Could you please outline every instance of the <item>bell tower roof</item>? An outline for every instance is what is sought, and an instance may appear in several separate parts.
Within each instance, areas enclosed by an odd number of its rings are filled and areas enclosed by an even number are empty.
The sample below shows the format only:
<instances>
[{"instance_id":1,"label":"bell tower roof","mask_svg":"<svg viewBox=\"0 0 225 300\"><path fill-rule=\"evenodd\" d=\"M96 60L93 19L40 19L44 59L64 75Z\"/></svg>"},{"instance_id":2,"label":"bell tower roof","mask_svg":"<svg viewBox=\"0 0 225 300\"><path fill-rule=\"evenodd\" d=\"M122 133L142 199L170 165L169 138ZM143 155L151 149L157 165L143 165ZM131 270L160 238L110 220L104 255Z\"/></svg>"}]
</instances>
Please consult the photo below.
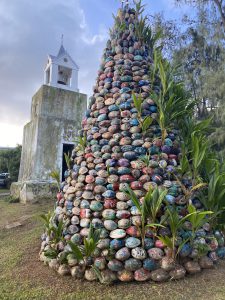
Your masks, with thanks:
<instances>
[{"instance_id":1,"label":"bell tower roof","mask_svg":"<svg viewBox=\"0 0 225 300\"><path fill-rule=\"evenodd\" d=\"M70 90L77 91L78 91L78 75L79 67L69 54L64 47L63 42L63 37L62 40L61 45L60 47L57 56L52 55L48 55L48 59L47 63L45 67L45 78L44 80L45 84Z\"/></svg>"}]
</instances>

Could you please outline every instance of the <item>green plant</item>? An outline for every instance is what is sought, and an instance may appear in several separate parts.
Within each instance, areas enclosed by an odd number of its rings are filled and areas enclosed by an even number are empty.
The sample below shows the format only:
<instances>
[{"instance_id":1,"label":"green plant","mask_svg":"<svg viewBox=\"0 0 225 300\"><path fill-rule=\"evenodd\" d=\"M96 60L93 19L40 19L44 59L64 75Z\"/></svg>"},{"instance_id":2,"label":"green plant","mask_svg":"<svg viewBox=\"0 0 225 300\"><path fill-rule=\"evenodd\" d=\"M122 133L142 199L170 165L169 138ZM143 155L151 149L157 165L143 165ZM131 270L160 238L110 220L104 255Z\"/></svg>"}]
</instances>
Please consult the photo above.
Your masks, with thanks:
<instances>
[{"instance_id":1,"label":"green plant","mask_svg":"<svg viewBox=\"0 0 225 300\"><path fill-rule=\"evenodd\" d=\"M149 190L144 197L142 205L140 202L138 198L131 188L127 185L125 189L123 191L125 194L129 196L133 203L137 208L140 214L141 218L141 226L137 226L141 236L142 241L142 245L144 246L144 242L146 230L146 227L156 228L157 227L165 227L162 225L157 223L157 215L161 207L163 201L167 192L168 191L162 191L157 188L155 188L152 192L152 189ZM147 221L148 217L151 221L150 224L147 224Z\"/></svg>"},{"instance_id":2,"label":"green plant","mask_svg":"<svg viewBox=\"0 0 225 300\"><path fill-rule=\"evenodd\" d=\"M137 97L135 93L132 93L132 96L135 108L136 108L138 116L138 120L141 127L143 133L145 133L148 129L151 124L152 124L153 120L150 116L146 116L143 120L142 115L142 104L143 100L141 95L139 94Z\"/></svg>"},{"instance_id":3,"label":"green plant","mask_svg":"<svg viewBox=\"0 0 225 300\"><path fill-rule=\"evenodd\" d=\"M197 211L196 207L194 205L190 204L189 203L188 210L188 214L189 212L187 219L191 224L192 232L192 240L193 240L195 236L195 232L204 224L206 223L208 219L206 217L211 214L213 214L213 212L211 211Z\"/></svg>"},{"instance_id":4,"label":"green plant","mask_svg":"<svg viewBox=\"0 0 225 300\"><path fill-rule=\"evenodd\" d=\"M54 214L53 213L49 211L47 214L41 214L40 217L44 224L47 235L50 236L51 232L52 224L52 219L54 218Z\"/></svg>"},{"instance_id":5,"label":"green plant","mask_svg":"<svg viewBox=\"0 0 225 300\"><path fill-rule=\"evenodd\" d=\"M214 213L211 219L211 222L213 226L217 226L218 225L223 227L225 224L225 173L220 173L219 168L220 167L216 167L216 171L212 174L211 175L208 185L207 189L198 193L198 197L203 204L206 209L209 210L213 211Z\"/></svg>"},{"instance_id":6,"label":"green plant","mask_svg":"<svg viewBox=\"0 0 225 300\"><path fill-rule=\"evenodd\" d=\"M85 135L82 137L77 137L75 140L75 141L77 144L78 150L83 151L85 148L87 143L87 139Z\"/></svg>"},{"instance_id":7,"label":"green plant","mask_svg":"<svg viewBox=\"0 0 225 300\"><path fill-rule=\"evenodd\" d=\"M171 236L161 236L163 235L158 236L158 239L162 241L170 250L170 254L173 259L175 259L184 245L185 244L186 244L189 239L189 238L182 242L177 248L176 244L178 239L178 234L181 229L182 229L184 222L188 219L189 215L185 215L187 216L181 218L175 208L168 207L165 214L163 222L167 222L170 228L171 234Z\"/></svg>"},{"instance_id":8,"label":"green plant","mask_svg":"<svg viewBox=\"0 0 225 300\"><path fill-rule=\"evenodd\" d=\"M94 251L95 251L100 239L101 229L94 229L92 224L91 224L89 229L89 233L87 238L84 238L84 244L83 246L79 246L72 242L73 241L68 241L68 243L70 246L71 250L72 251L67 254L73 254L79 262L80 261L84 261L86 265L87 263L87 259L93 255Z\"/></svg>"},{"instance_id":9,"label":"green plant","mask_svg":"<svg viewBox=\"0 0 225 300\"><path fill-rule=\"evenodd\" d=\"M57 170L53 170L55 171L51 171L49 175L51 177L56 180L57 185L59 193L60 191L60 172Z\"/></svg>"},{"instance_id":10,"label":"green plant","mask_svg":"<svg viewBox=\"0 0 225 300\"><path fill-rule=\"evenodd\" d=\"M151 158L150 157L150 152L146 153L148 154L142 155L140 156L139 159L140 160L145 163L146 167L149 167Z\"/></svg>"},{"instance_id":11,"label":"green plant","mask_svg":"<svg viewBox=\"0 0 225 300\"><path fill-rule=\"evenodd\" d=\"M65 225L62 219L56 224L54 219L55 215L54 212L47 212L49 213L40 215L40 217L44 223L46 232L50 239L51 239L52 243L57 243L63 240L63 232Z\"/></svg>"},{"instance_id":12,"label":"green plant","mask_svg":"<svg viewBox=\"0 0 225 300\"><path fill-rule=\"evenodd\" d=\"M72 169L71 168L71 164L72 162L68 151L68 154L64 153L64 155L66 163L68 170Z\"/></svg>"},{"instance_id":13,"label":"green plant","mask_svg":"<svg viewBox=\"0 0 225 300\"><path fill-rule=\"evenodd\" d=\"M156 50L154 54L154 65L153 69L152 76L159 79L159 84L156 92L152 92L151 96L157 105L158 109L158 117L157 121L161 129L162 140L163 144L168 131L173 123L178 123L181 118L185 115L191 114L195 105L195 101L188 98L184 90L182 82L175 81L177 69L172 67L168 61L162 58L161 54Z\"/></svg>"}]
</instances>

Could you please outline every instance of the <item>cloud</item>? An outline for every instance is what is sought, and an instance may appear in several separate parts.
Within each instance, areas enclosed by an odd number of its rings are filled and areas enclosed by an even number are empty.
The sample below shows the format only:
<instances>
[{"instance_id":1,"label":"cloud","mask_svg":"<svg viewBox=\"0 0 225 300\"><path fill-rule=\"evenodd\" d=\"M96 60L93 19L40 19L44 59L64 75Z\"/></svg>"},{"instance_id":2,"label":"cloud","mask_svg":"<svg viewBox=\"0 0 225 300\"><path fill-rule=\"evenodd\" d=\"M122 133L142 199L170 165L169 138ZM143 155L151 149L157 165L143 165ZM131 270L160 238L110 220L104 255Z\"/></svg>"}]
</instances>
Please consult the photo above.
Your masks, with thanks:
<instances>
[{"instance_id":1,"label":"cloud","mask_svg":"<svg viewBox=\"0 0 225 300\"><path fill-rule=\"evenodd\" d=\"M43 71L46 61L48 53L55 55L59 49L61 34L64 34L64 43L65 47L80 67L79 80L79 86L81 91L90 95L98 67L100 58L107 38L107 28L102 24L93 34L86 22L85 14L81 7L79 0L50 0L46 1L42 0L38 1L22 0L0 0L0 68L1 72L0 81L0 145L11 144L10 138L4 139L3 134L6 124L20 128L29 120L31 101L32 96L43 82ZM11 128L9 133L14 141L18 142L15 137L18 133L15 129L15 136Z\"/></svg>"}]
</instances>

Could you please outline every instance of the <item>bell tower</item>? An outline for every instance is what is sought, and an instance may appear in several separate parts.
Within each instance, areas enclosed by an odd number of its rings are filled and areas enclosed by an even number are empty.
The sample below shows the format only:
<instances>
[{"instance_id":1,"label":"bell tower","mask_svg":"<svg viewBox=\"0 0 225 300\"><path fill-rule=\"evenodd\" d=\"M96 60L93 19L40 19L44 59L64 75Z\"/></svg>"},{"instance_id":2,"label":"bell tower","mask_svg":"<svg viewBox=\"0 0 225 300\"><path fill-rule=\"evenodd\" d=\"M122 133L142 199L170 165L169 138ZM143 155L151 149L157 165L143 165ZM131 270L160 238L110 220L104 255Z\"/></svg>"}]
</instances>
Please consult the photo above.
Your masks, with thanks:
<instances>
[{"instance_id":1,"label":"bell tower","mask_svg":"<svg viewBox=\"0 0 225 300\"><path fill-rule=\"evenodd\" d=\"M79 92L78 85L78 74L79 68L75 62L68 53L65 49L63 45L63 40L62 42L59 51L57 55L58 56L48 55L48 58L47 63L44 70L44 84L50 86L57 87L63 89L72 91Z\"/></svg>"}]
</instances>

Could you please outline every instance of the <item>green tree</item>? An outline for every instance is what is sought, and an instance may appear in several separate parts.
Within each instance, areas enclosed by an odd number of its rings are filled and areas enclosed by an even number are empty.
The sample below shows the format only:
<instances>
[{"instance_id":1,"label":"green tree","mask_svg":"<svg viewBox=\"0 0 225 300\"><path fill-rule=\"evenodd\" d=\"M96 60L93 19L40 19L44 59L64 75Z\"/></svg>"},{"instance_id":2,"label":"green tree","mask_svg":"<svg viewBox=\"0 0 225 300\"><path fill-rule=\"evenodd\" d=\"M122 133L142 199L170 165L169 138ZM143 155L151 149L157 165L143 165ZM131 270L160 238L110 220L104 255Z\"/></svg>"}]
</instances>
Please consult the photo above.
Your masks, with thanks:
<instances>
[{"instance_id":1,"label":"green tree","mask_svg":"<svg viewBox=\"0 0 225 300\"><path fill-rule=\"evenodd\" d=\"M0 173L10 173L11 180L13 181L17 181L18 179L19 171L22 146L18 144L16 148L4 150L0 151Z\"/></svg>"}]
</instances>

